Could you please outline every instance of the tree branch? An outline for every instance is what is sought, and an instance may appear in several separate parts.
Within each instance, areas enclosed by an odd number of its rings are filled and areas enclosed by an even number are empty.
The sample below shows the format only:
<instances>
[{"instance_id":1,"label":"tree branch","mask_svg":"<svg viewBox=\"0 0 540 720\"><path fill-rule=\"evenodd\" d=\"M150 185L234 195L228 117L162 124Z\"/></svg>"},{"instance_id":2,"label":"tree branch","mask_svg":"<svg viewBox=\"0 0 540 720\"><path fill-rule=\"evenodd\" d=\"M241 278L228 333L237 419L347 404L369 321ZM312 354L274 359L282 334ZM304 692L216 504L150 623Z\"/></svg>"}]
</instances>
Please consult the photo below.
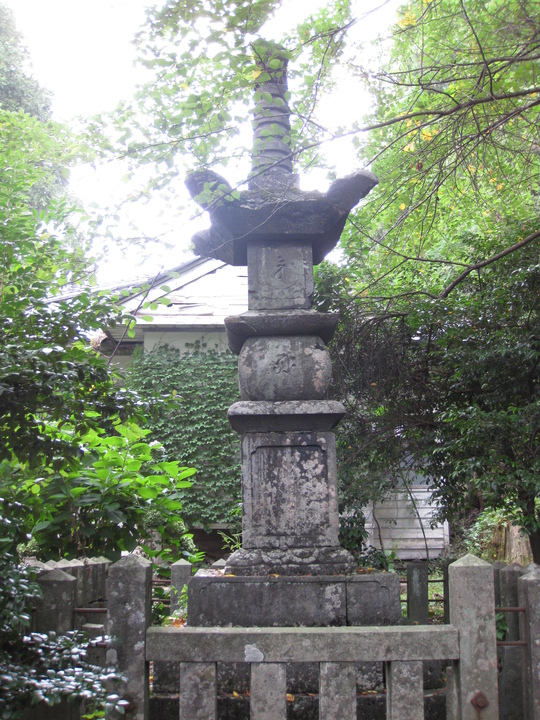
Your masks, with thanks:
<instances>
[{"instance_id":1,"label":"tree branch","mask_svg":"<svg viewBox=\"0 0 540 720\"><path fill-rule=\"evenodd\" d=\"M485 260L470 266L465 270L451 283L447 286L443 292L439 295L439 299L444 299L473 271L478 270L491 264L520 249L536 239L540 237L540 230L538 230L517 243Z\"/></svg>"}]
</instances>

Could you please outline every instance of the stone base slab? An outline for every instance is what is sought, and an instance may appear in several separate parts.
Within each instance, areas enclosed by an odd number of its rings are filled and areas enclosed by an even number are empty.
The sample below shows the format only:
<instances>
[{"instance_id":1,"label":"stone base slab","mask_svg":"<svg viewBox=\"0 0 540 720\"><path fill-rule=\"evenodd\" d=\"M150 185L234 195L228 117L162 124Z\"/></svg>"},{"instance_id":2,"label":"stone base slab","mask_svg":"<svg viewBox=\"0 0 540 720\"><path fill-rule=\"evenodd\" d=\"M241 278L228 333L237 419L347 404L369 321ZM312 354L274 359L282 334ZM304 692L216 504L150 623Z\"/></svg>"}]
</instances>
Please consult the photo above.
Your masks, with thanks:
<instances>
[{"instance_id":1,"label":"stone base slab","mask_svg":"<svg viewBox=\"0 0 540 720\"><path fill-rule=\"evenodd\" d=\"M231 574L245 576L267 576L273 574L284 576L308 575L323 576L343 575L356 571L356 564L351 554L346 550L340 547L307 547L303 548L273 549L241 549L232 554L228 560L224 570L225 574Z\"/></svg>"},{"instance_id":2,"label":"stone base slab","mask_svg":"<svg viewBox=\"0 0 540 720\"><path fill-rule=\"evenodd\" d=\"M293 400L289 401L243 401L233 404L228 411L228 419L233 429L240 433L299 431L329 431L337 425L345 414L346 410L341 402L327 400Z\"/></svg>"},{"instance_id":3,"label":"stone base slab","mask_svg":"<svg viewBox=\"0 0 540 720\"><path fill-rule=\"evenodd\" d=\"M307 576L287 577L248 577L228 576L214 570L200 570L188 583L188 625L202 627L222 626L253 627L280 627L303 626L307 627L385 625L401 624L402 620L398 575L391 573L377 573L311 577Z\"/></svg>"}]
</instances>

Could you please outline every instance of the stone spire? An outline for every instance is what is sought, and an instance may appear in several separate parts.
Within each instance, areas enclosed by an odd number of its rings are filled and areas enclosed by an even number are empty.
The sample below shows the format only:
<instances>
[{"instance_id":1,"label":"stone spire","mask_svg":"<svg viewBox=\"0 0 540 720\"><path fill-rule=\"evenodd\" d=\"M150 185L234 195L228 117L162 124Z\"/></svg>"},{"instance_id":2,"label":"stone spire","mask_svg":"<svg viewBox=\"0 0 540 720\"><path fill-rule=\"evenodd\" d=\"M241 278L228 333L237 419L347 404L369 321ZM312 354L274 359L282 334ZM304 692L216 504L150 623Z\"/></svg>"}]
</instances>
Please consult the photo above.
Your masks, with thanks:
<instances>
[{"instance_id":1,"label":"stone spire","mask_svg":"<svg viewBox=\"0 0 540 720\"><path fill-rule=\"evenodd\" d=\"M255 95L253 167L248 189L232 200L229 183L212 171L197 171L185 181L192 195L210 214L212 228L193 237L197 254L248 267L248 312L225 320L230 349L239 355L239 382L242 400L229 408L229 420L242 437L243 547L229 558L225 572L240 575L331 575L349 573L355 568L352 556L339 545L336 450L333 429L346 411L341 403L324 399L333 374L326 344L333 337L338 315L313 311L313 268L337 243L351 208L379 182L372 173L363 171L334 182L327 193L299 191L293 171L290 138L290 116L286 92L287 53L281 47L259 41L254 48L259 71Z\"/></svg>"},{"instance_id":2,"label":"stone spire","mask_svg":"<svg viewBox=\"0 0 540 720\"><path fill-rule=\"evenodd\" d=\"M297 178L293 173L293 159L290 134L290 110L288 104L288 94L287 75L288 55L281 46L260 40L254 44L253 49L258 73L254 96L255 104L253 124L254 136L252 159L252 173L249 183L250 189L286 189L297 186Z\"/></svg>"}]
</instances>

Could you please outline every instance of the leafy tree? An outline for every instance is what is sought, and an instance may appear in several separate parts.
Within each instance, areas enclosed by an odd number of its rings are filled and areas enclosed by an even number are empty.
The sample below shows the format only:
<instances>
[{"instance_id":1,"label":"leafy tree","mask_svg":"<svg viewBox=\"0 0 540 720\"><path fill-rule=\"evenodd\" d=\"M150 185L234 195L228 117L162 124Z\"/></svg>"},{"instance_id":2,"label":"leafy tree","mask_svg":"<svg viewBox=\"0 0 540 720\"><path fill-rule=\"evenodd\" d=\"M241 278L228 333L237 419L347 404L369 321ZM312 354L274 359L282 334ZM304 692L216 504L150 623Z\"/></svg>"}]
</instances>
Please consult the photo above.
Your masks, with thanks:
<instances>
[{"instance_id":1,"label":"leafy tree","mask_svg":"<svg viewBox=\"0 0 540 720\"><path fill-rule=\"evenodd\" d=\"M50 93L43 89L31 74L29 70L29 57L22 43L22 39L16 28L13 14L9 8L0 4L0 109L8 111L17 111L21 110L44 123L50 119Z\"/></svg>"},{"instance_id":2,"label":"leafy tree","mask_svg":"<svg viewBox=\"0 0 540 720\"><path fill-rule=\"evenodd\" d=\"M133 393L123 389L118 377L89 343L89 333L116 322L132 323L132 318L123 316L116 296L91 291L92 263L88 256L89 244L78 239L76 220L80 213L54 185L55 178L78 156L79 148L66 129L51 121L43 122L20 107L16 110L0 109L0 254L2 261L0 280L0 437L0 494L15 513L14 524L21 542L32 536L44 557L91 552L115 556L123 549L132 550L139 540L149 539L154 529L162 533L165 550L179 552L179 544L190 545L178 516L181 505L178 494L194 471L156 456L160 449L145 442L146 433L132 419L142 416L143 402ZM12 44L5 47L17 60L17 36L11 27ZM24 104L24 85L19 96L11 92L12 104ZM23 85L26 77L20 68L18 78ZM154 509L151 523L147 514Z\"/></svg>"}]
</instances>

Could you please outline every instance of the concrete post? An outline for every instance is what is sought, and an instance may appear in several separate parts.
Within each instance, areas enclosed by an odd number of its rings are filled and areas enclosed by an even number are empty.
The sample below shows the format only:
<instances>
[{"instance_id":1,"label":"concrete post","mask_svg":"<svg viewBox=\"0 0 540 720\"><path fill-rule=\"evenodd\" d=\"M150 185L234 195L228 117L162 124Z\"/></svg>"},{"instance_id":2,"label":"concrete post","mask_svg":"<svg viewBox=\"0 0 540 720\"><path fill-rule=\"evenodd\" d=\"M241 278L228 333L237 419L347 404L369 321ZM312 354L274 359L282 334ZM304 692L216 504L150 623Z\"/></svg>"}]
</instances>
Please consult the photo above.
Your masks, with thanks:
<instances>
[{"instance_id":1,"label":"concrete post","mask_svg":"<svg viewBox=\"0 0 540 720\"><path fill-rule=\"evenodd\" d=\"M356 720L357 714L356 685L356 663L330 663L320 662L319 716L320 720Z\"/></svg>"},{"instance_id":2,"label":"concrete post","mask_svg":"<svg viewBox=\"0 0 540 720\"><path fill-rule=\"evenodd\" d=\"M38 576L37 580L42 592L42 596L36 603L35 625L36 631L41 632L54 631L59 634L64 634L73 628L73 611L75 604L76 579L59 568Z\"/></svg>"},{"instance_id":3,"label":"concrete post","mask_svg":"<svg viewBox=\"0 0 540 720\"><path fill-rule=\"evenodd\" d=\"M496 561L492 566L494 577L494 584L495 606L498 607L501 605L500 590L500 572L507 567L506 563L500 561Z\"/></svg>"},{"instance_id":4,"label":"concrete post","mask_svg":"<svg viewBox=\"0 0 540 720\"><path fill-rule=\"evenodd\" d=\"M90 571L89 575L88 592L88 596L87 600L90 605L97 607L105 607L107 600L107 580L108 570L111 565L111 561L106 558L100 556L87 559Z\"/></svg>"},{"instance_id":5,"label":"concrete post","mask_svg":"<svg viewBox=\"0 0 540 720\"><path fill-rule=\"evenodd\" d=\"M108 626L112 640L107 652L107 664L114 665L125 678L125 682L119 693L131 702L130 720L148 720L148 665L145 654L146 632L151 623L151 595L152 563L145 559L132 555L128 555L110 566L108 574Z\"/></svg>"},{"instance_id":6,"label":"concrete post","mask_svg":"<svg viewBox=\"0 0 540 720\"><path fill-rule=\"evenodd\" d=\"M386 698L387 720L423 720L424 716L423 669L423 661L410 661L408 662L390 662L386 664L386 675L387 693Z\"/></svg>"},{"instance_id":7,"label":"concrete post","mask_svg":"<svg viewBox=\"0 0 540 720\"><path fill-rule=\"evenodd\" d=\"M449 565L449 591L451 624L459 630L460 642L460 661L454 665L455 688L460 713L458 717L462 720L477 720L480 709L482 720L499 720L497 652L496 646L494 588L493 570L490 564L470 554Z\"/></svg>"},{"instance_id":8,"label":"concrete post","mask_svg":"<svg viewBox=\"0 0 540 720\"><path fill-rule=\"evenodd\" d=\"M540 568L536 566L518 579L518 593L519 605L525 607L526 611L521 620L522 637L527 643L523 666L523 685L525 689L525 704L523 717L527 720L540 720Z\"/></svg>"},{"instance_id":9,"label":"concrete post","mask_svg":"<svg viewBox=\"0 0 540 720\"><path fill-rule=\"evenodd\" d=\"M217 720L217 714L216 663L180 663L180 720Z\"/></svg>"},{"instance_id":10,"label":"concrete post","mask_svg":"<svg viewBox=\"0 0 540 720\"><path fill-rule=\"evenodd\" d=\"M250 720L286 720L287 715L286 694L286 665L282 663L263 663L256 662L251 664L250 703Z\"/></svg>"},{"instance_id":11,"label":"concrete post","mask_svg":"<svg viewBox=\"0 0 540 720\"><path fill-rule=\"evenodd\" d=\"M179 603L179 596L184 586L187 584L191 577L192 571L192 564L184 559L180 559L171 566L171 586L170 609L170 614L172 615L174 611L178 609Z\"/></svg>"},{"instance_id":12,"label":"concrete post","mask_svg":"<svg viewBox=\"0 0 540 720\"><path fill-rule=\"evenodd\" d=\"M424 562L411 562L407 564L407 612L409 620L422 624L428 624L429 616L428 574L428 565Z\"/></svg>"}]
</instances>

